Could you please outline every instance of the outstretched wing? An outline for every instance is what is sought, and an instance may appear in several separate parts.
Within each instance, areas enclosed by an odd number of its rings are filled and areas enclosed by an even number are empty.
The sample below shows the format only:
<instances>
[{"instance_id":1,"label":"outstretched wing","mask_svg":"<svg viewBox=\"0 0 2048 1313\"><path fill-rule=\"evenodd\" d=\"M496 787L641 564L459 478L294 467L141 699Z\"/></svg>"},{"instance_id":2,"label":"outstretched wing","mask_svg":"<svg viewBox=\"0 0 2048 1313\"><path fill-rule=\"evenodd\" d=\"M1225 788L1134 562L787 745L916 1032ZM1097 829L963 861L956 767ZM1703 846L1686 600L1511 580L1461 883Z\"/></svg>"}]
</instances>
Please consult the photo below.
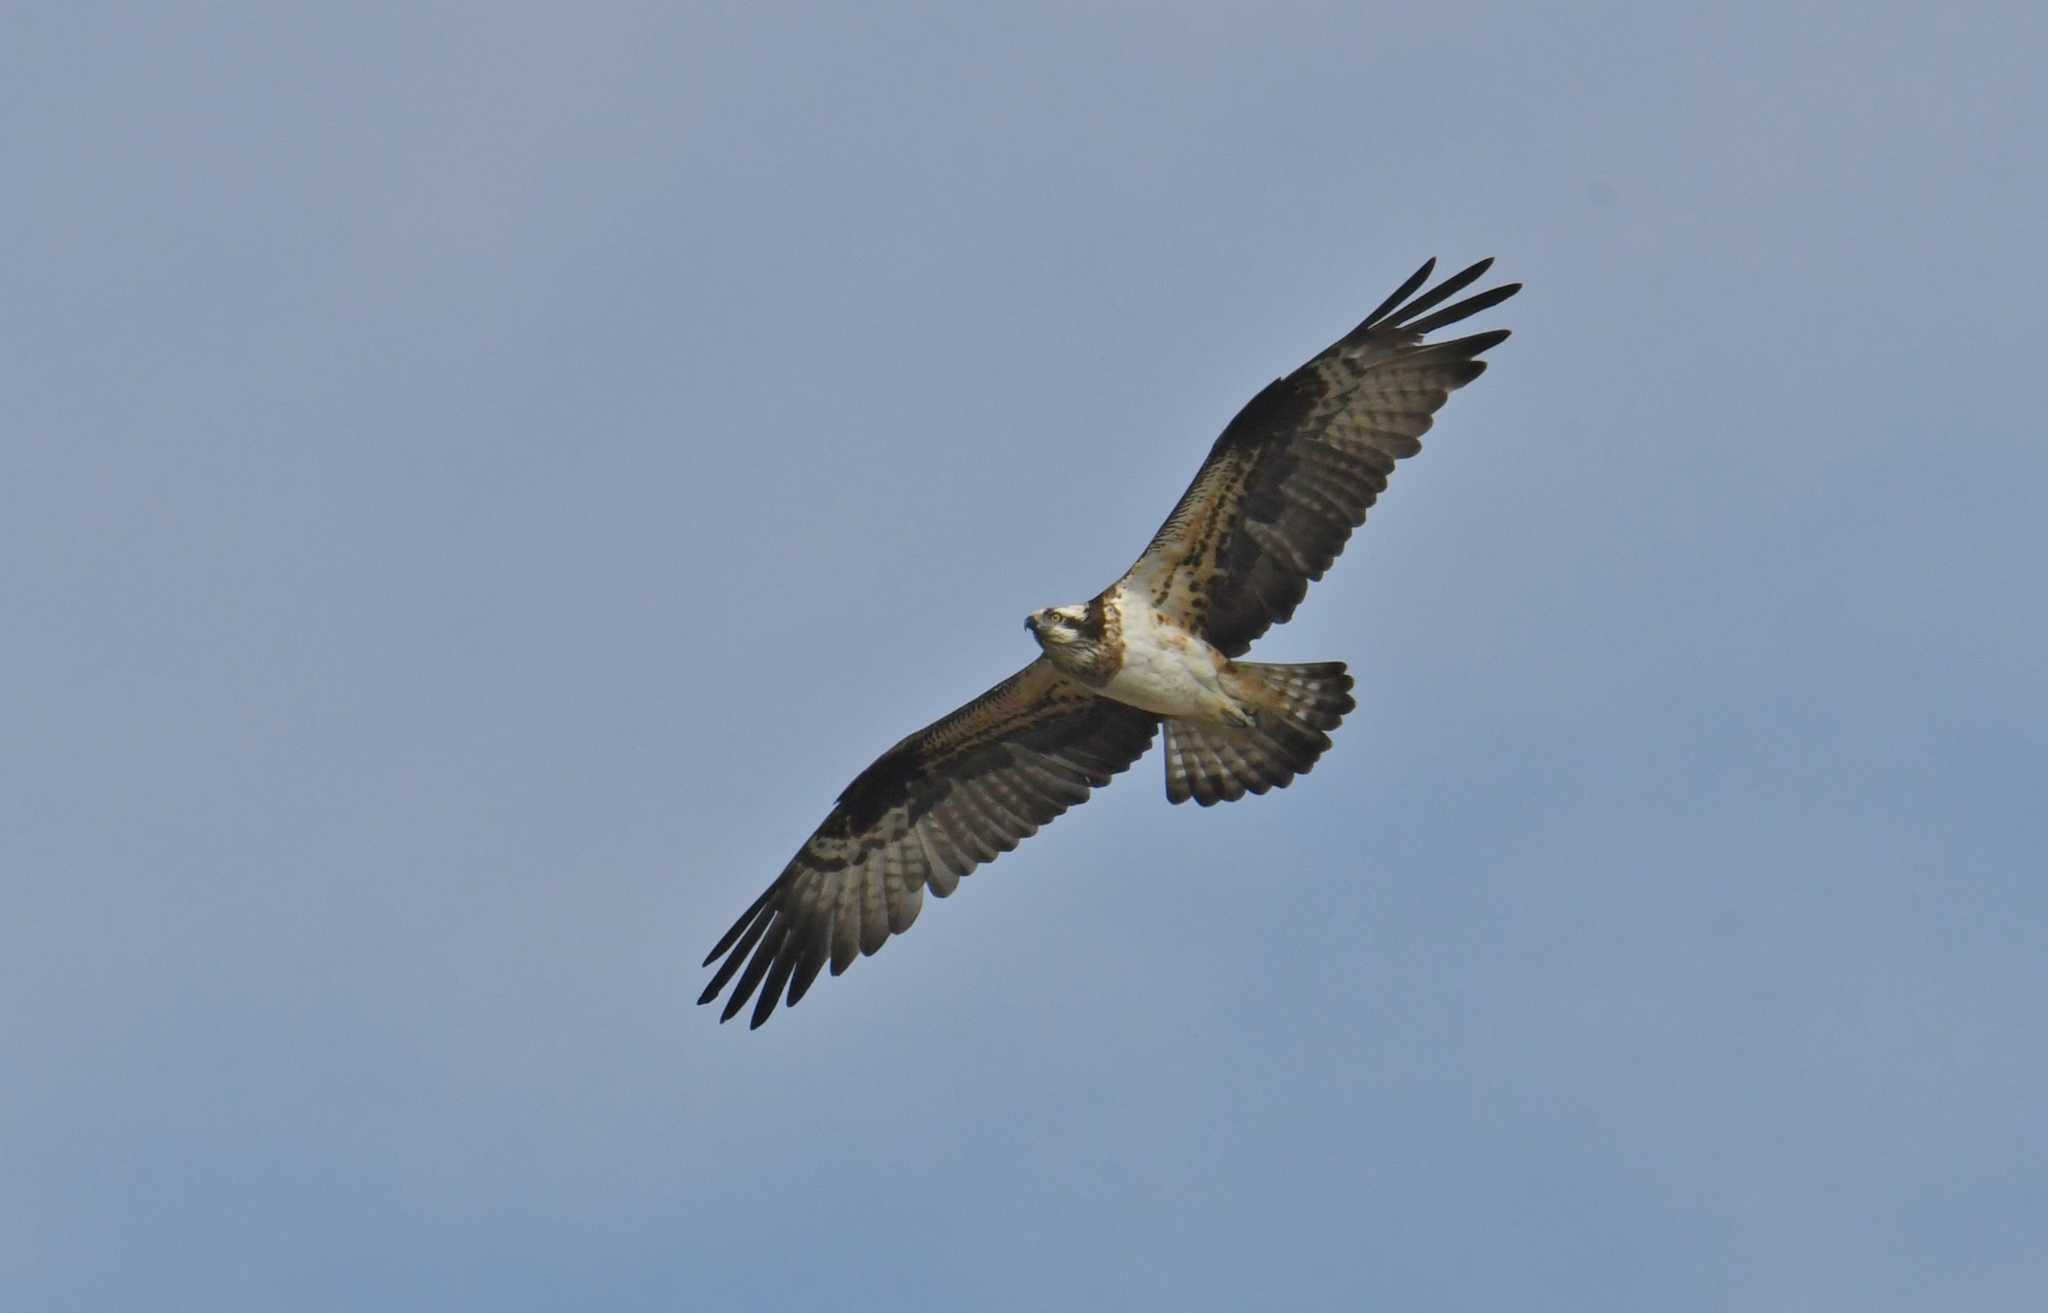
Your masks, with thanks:
<instances>
[{"instance_id":1,"label":"outstretched wing","mask_svg":"<svg viewBox=\"0 0 2048 1313\"><path fill-rule=\"evenodd\" d=\"M1295 371L1264 389L1227 425L1185 495L1122 582L1149 595L1153 604L1233 658L1272 625L1289 620L1311 581L1321 578L1385 486L1397 460L1413 455L1451 391L1480 376L1486 365L1476 357L1510 336L1502 329L1426 345L1424 335L1496 305L1521 288L1508 284L1427 313L1478 279L1493 262L1482 260L1409 301L1435 268L1429 260L1357 328Z\"/></svg>"},{"instance_id":2,"label":"outstretched wing","mask_svg":"<svg viewBox=\"0 0 2048 1313\"><path fill-rule=\"evenodd\" d=\"M786 989L786 1004L795 1005L828 963L834 976L913 924L926 888L943 898L978 864L991 861L1131 765L1149 747L1159 722L1154 714L1093 695L1041 657L982 696L897 744L861 773L774 883L741 915L704 961L724 960L698 1001L708 1004L740 973L720 1019L729 1020L760 990L750 1025L760 1027Z\"/></svg>"}]
</instances>

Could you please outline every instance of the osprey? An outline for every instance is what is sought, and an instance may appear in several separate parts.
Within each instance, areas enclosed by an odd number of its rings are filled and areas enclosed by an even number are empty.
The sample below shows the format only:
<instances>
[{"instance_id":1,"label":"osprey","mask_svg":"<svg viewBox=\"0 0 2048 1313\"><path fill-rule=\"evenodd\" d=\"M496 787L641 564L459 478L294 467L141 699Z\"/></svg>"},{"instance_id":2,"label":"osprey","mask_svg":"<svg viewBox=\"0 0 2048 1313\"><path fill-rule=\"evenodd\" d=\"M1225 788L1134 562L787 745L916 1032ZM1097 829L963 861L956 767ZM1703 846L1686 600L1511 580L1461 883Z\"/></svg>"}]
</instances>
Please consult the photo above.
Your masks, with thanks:
<instances>
[{"instance_id":1,"label":"osprey","mask_svg":"<svg viewBox=\"0 0 2048 1313\"><path fill-rule=\"evenodd\" d=\"M1521 285L1503 285L1436 309L1490 268L1489 258L1416 295L1435 267L1431 259L1345 337L1253 398L1222 432L1192 483L1134 566L1090 602L1039 610L1024 622L1043 651L1026 667L965 706L897 743L854 779L786 868L718 941L703 965L724 959L698 1002L711 1003L738 974L720 1020L731 1020L759 991L749 1024L760 1027L781 999L794 1006L828 965L834 976L914 923L926 888L944 898L979 864L993 860L1136 762L1165 725L1167 798L1206 806L1285 786L1314 765L1354 700L1343 663L1267 664L1239 660L1271 625L1285 622L1365 518L1399 459L1414 455L1447 396L1485 371L1479 356L1510 336L1502 329L1431 344L1424 336L1507 300Z\"/></svg>"}]
</instances>

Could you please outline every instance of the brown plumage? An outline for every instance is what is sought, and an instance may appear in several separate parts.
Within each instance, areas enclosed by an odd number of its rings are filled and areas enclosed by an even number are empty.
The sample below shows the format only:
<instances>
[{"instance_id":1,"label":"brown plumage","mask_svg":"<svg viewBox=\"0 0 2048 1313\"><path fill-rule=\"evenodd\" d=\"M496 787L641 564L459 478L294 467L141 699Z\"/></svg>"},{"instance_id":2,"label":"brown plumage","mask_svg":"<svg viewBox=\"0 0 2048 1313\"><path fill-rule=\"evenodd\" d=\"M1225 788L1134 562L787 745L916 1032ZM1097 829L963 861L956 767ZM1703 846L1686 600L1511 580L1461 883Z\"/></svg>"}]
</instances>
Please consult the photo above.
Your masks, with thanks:
<instances>
[{"instance_id":1,"label":"brown plumage","mask_svg":"<svg viewBox=\"0 0 2048 1313\"><path fill-rule=\"evenodd\" d=\"M1483 260L1417 296L1435 266L1425 264L1356 328L1300 368L1264 389L1232 420L1145 553L1119 581L1085 606L1044 610L1028 621L1046 654L969 704L901 741L859 774L778 878L727 931L704 961L720 965L698 1001L709 1004L732 985L721 1016L729 1020L755 999L750 1025L762 1025L779 1001L793 1006L827 967L835 975L915 921L926 889L943 898L977 865L994 859L1132 764L1167 724L1167 796L1207 805L1283 787L1313 766L1353 701L1343 664L1272 665L1235 661L1270 625L1285 622L1372 507L1398 460L1413 455L1449 393L1484 372L1479 356L1508 337L1504 329L1428 345L1423 336L1497 304L1520 289L1512 283L1436 309L1478 279L1492 263ZM1129 654L1132 640L1155 645ZM1135 669L1155 683L1130 682Z\"/></svg>"}]
</instances>

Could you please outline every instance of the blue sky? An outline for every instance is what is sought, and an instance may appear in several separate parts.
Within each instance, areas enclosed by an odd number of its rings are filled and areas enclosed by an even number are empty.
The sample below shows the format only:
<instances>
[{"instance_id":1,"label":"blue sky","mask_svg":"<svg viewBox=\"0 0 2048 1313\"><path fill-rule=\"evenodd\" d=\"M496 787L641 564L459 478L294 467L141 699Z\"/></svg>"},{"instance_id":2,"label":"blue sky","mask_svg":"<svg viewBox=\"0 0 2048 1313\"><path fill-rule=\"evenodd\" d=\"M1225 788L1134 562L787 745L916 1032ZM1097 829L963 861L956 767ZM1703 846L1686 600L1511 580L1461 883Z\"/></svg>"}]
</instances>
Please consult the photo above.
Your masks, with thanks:
<instances>
[{"instance_id":1,"label":"blue sky","mask_svg":"<svg viewBox=\"0 0 2048 1313\"><path fill-rule=\"evenodd\" d=\"M2044 442L2029 390L2041 331L2043 19L2023 6L1240 6L100 5L14 5L0 22L0 389L9 410L0 483L0 859L10 910L0 921L0 1282L21 1309L1114 1308L1690 1309L2023 1307L2048 1287L2048 952ZM876 752L1026 660L1025 612L1090 595L1130 562L1241 401L1331 340L1429 254L1529 284L1486 322L1516 329L1263 658L1350 661L1362 701L1311 778L1231 808L1168 808L1156 756L926 912L915 930L753 1035L693 1006L702 954Z\"/></svg>"}]
</instances>

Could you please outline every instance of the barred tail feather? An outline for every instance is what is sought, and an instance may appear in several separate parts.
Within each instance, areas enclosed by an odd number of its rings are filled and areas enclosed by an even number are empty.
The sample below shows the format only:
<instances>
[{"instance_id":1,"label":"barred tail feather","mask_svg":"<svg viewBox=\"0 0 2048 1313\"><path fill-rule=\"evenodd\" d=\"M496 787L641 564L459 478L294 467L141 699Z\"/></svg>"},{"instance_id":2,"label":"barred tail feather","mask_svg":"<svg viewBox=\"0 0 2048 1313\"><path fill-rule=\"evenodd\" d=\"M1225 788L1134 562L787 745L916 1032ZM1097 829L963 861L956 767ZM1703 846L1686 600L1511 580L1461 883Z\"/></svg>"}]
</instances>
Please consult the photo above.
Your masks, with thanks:
<instances>
[{"instance_id":1,"label":"barred tail feather","mask_svg":"<svg viewBox=\"0 0 2048 1313\"><path fill-rule=\"evenodd\" d=\"M1353 683L1342 662L1289 665L1237 662L1232 669L1239 682L1234 692L1257 708L1255 723L1239 727L1186 719L1166 720L1166 777L1168 801L1178 804L1192 798L1203 807L1286 786L1299 774L1306 774L1331 743L1328 734L1356 704L1350 693Z\"/></svg>"}]
</instances>

